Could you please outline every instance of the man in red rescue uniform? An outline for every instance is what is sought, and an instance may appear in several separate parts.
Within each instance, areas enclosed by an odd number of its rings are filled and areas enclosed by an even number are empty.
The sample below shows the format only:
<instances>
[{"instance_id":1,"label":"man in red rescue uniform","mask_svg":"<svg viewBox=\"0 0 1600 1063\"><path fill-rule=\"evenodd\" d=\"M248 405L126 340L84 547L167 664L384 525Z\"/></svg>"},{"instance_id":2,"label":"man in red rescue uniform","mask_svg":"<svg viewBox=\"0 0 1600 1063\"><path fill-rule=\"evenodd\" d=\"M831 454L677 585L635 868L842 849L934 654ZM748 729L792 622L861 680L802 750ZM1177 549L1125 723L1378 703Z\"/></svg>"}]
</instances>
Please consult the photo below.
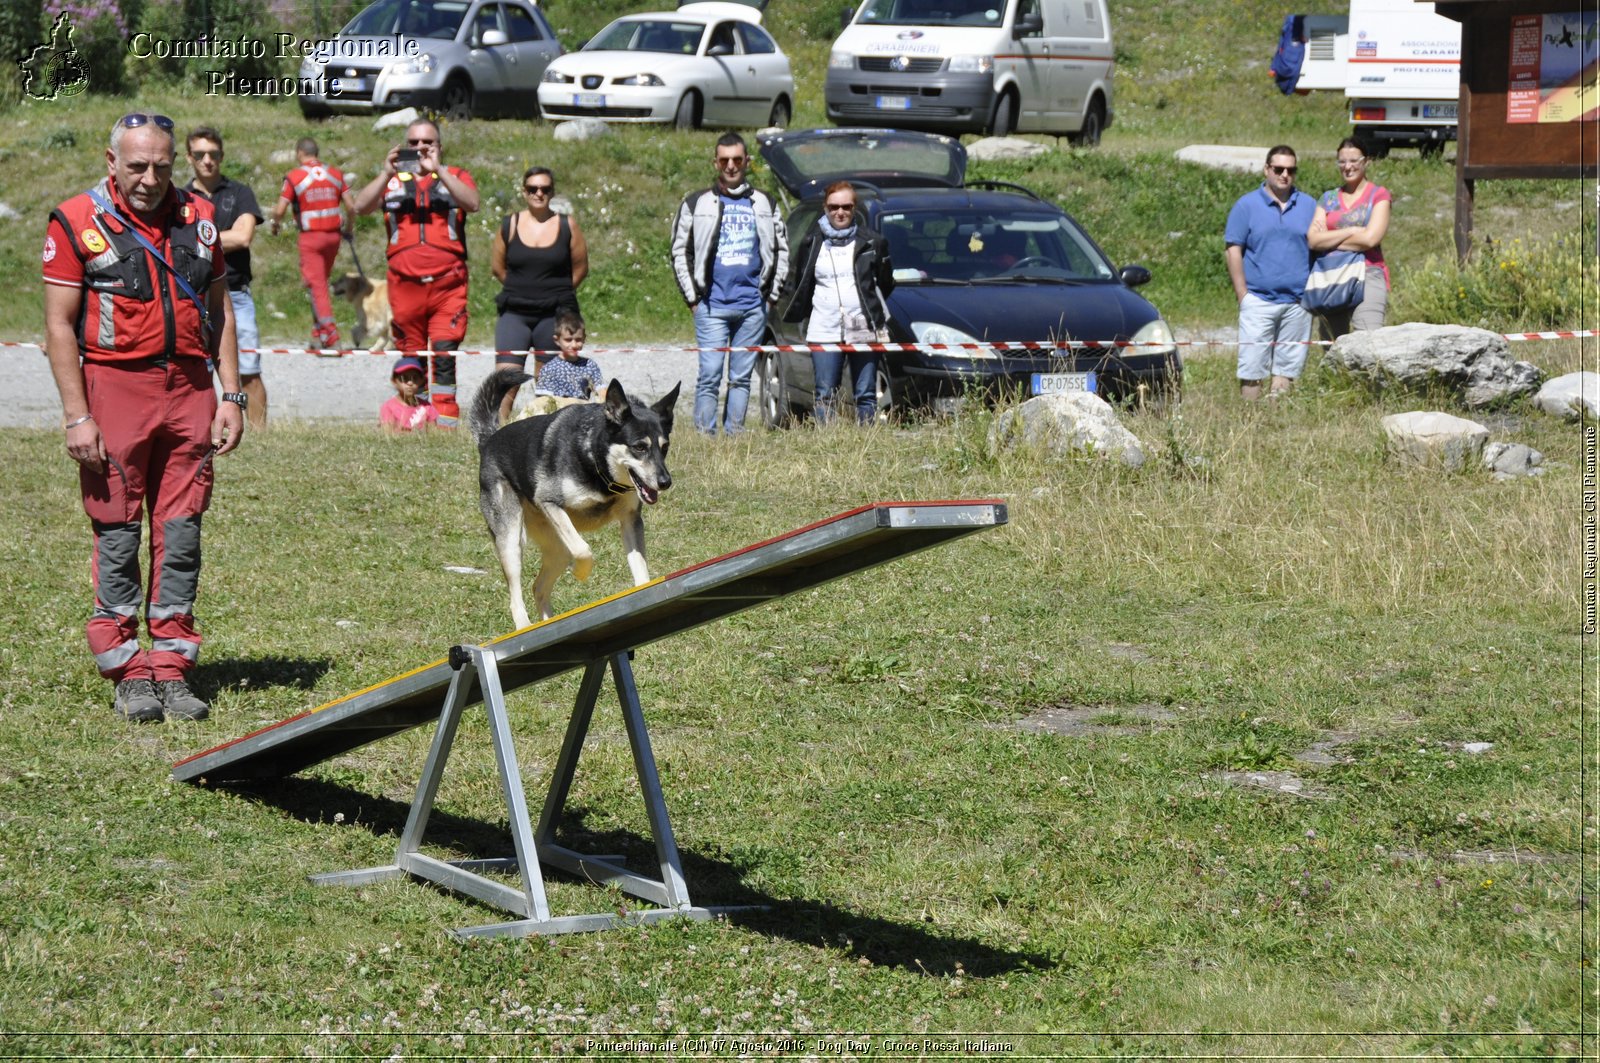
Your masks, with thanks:
<instances>
[{"instance_id":1,"label":"man in red rescue uniform","mask_svg":"<svg viewBox=\"0 0 1600 1063\"><path fill-rule=\"evenodd\" d=\"M296 143L297 167L288 172L272 214L269 231L276 237L285 213L293 206L298 228L298 246L301 274L313 306L312 342L326 349L338 349L339 335L329 288L329 279L344 235L353 234L354 214L349 182L341 170L320 162L317 142L307 136Z\"/></svg>"},{"instance_id":2,"label":"man in red rescue uniform","mask_svg":"<svg viewBox=\"0 0 1600 1063\"><path fill-rule=\"evenodd\" d=\"M404 144L391 149L379 174L355 198L356 214L369 214L382 205L388 232L388 289L395 347L413 351L449 351L461 346L467 327L467 283L466 215L478 211L480 200L474 180L466 170L442 164L439 128L430 121L420 120L407 127ZM439 414L438 427L453 428L459 423L455 355L431 354L432 380L430 400ZM396 163L402 147L417 151L416 174L400 168Z\"/></svg>"},{"instance_id":3,"label":"man in red rescue uniform","mask_svg":"<svg viewBox=\"0 0 1600 1063\"><path fill-rule=\"evenodd\" d=\"M237 345L221 247L211 203L173 186L174 124L166 116L136 112L119 119L110 134L105 182L60 204L51 214L42 256L47 356L62 400L67 453L78 463L83 506L93 528L91 573L96 598L86 635L100 673L116 684L112 709L131 722L205 718L210 707L186 685L202 642L193 615L201 562L201 517L211 497L214 457L234 451L243 438L246 397L240 390ZM141 523L147 510L150 524L150 573L146 586L140 572ZM152 648L143 650L137 636L142 605ZM218 402L208 359L214 359L224 394Z\"/></svg>"}]
</instances>

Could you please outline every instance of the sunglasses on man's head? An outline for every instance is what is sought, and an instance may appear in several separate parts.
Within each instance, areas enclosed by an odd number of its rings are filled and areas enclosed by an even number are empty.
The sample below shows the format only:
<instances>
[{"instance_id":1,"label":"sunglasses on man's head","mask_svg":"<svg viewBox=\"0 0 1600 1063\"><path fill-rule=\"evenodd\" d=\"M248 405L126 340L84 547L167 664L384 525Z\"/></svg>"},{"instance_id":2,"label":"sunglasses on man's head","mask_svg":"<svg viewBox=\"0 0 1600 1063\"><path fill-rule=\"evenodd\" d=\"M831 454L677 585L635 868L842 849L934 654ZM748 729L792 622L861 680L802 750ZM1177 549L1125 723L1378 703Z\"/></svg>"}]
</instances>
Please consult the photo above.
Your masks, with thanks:
<instances>
[{"instance_id":1,"label":"sunglasses on man's head","mask_svg":"<svg viewBox=\"0 0 1600 1063\"><path fill-rule=\"evenodd\" d=\"M147 124L153 123L159 128L170 133L174 128L174 121L165 115L141 113L129 113L120 118L117 123L120 127L131 129L138 128Z\"/></svg>"},{"instance_id":2,"label":"sunglasses on man's head","mask_svg":"<svg viewBox=\"0 0 1600 1063\"><path fill-rule=\"evenodd\" d=\"M1268 167L1275 175L1288 175L1293 176L1297 174L1297 166L1282 166L1272 165Z\"/></svg>"}]
</instances>

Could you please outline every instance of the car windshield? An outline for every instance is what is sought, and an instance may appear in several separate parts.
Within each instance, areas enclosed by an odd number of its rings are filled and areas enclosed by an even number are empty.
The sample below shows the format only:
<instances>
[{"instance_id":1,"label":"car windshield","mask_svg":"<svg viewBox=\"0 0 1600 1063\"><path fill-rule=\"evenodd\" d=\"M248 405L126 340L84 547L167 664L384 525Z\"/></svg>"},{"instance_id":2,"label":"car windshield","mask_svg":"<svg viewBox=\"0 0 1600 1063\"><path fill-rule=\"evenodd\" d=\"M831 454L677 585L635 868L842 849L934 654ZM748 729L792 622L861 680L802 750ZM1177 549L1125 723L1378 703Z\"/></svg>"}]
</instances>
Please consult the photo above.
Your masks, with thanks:
<instances>
[{"instance_id":1,"label":"car windshield","mask_svg":"<svg viewBox=\"0 0 1600 1063\"><path fill-rule=\"evenodd\" d=\"M350 21L341 32L342 37L364 37L401 35L418 38L454 39L470 5L466 0L378 0Z\"/></svg>"},{"instance_id":2,"label":"car windshield","mask_svg":"<svg viewBox=\"0 0 1600 1063\"><path fill-rule=\"evenodd\" d=\"M699 22L671 20L620 20L613 23L584 46L583 51L613 50L618 51L636 51L691 55L696 54L705 26Z\"/></svg>"},{"instance_id":3,"label":"car windshield","mask_svg":"<svg viewBox=\"0 0 1600 1063\"><path fill-rule=\"evenodd\" d=\"M856 21L860 25L922 25L999 26L1006 4L995 0L866 0Z\"/></svg>"},{"instance_id":4,"label":"car windshield","mask_svg":"<svg viewBox=\"0 0 1600 1063\"><path fill-rule=\"evenodd\" d=\"M1078 282L1112 280L1115 274L1112 266L1076 224L1063 214L1046 212L1006 213L960 211L885 211L877 222L888 244L897 283L983 283L993 281Z\"/></svg>"}]
</instances>

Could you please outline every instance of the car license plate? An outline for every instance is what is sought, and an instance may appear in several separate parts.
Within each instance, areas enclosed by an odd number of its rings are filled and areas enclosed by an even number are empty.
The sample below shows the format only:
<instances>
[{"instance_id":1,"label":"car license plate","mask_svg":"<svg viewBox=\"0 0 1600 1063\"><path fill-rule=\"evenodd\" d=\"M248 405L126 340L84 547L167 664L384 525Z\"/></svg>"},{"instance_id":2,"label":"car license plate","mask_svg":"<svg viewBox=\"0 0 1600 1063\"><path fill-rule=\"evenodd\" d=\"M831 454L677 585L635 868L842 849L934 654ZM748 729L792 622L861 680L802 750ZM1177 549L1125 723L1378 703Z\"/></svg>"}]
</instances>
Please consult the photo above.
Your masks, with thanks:
<instances>
[{"instance_id":1,"label":"car license plate","mask_svg":"<svg viewBox=\"0 0 1600 1063\"><path fill-rule=\"evenodd\" d=\"M879 109L892 110L909 110L911 105L909 96L876 96L875 101L875 107Z\"/></svg>"},{"instance_id":2,"label":"car license plate","mask_svg":"<svg viewBox=\"0 0 1600 1063\"><path fill-rule=\"evenodd\" d=\"M1097 393L1097 381L1095 372L1063 373L1054 374L1038 373L1032 374L1031 381L1032 394L1036 396L1077 392Z\"/></svg>"},{"instance_id":3,"label":"car license plate","mask_svg":"<svg viewBox=\"0 0 1600 1063\"><path fill-rule=\"evenodd\" d=\"M329 81L329 95L337 95L341 93L361 93L368 90L368 84L366 78L336 78Z\"/></svg>"},{"instance_id":4,"label":"car license plate","mask_svg":"<svg viewBox=\"0 0 1600 1063\"><path fill-rule=\"evenodd\" d=\"M575 106L585 107L602 108L606 106L606 99L604 94L590 93L575 93L573 102Z\"/></svg>"},{"instance_id":5,"label":"car license plate","mask_svg":"<svg viewBox=\"0 0 1600 1063\"><path fill-rule=\"evenodd\" d=\"M1444 118L1455 119L1458 115L1458 103L1448 104L1424 104L1423 109L1423 118Z\"/></svg>"}]
</instances>

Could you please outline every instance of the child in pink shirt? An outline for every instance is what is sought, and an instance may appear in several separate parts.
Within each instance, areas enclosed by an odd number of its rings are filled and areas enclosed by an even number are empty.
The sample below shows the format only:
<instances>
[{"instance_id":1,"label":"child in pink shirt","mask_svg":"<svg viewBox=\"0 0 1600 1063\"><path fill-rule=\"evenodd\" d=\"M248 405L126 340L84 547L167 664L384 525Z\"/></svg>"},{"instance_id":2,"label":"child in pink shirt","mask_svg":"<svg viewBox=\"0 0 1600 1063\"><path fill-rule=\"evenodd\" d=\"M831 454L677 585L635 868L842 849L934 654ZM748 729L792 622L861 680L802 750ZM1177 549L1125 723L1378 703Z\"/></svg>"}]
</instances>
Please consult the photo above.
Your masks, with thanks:
<instances>
[{"instance_id":1,"label":"child in pink shirt","mask_svg":"<svg viewBox=\"0 0 1600 1063\"><path fill-rule=\"evenodd\" d=\"M380 410L380 423L389 431L402 432L425 429L439 420L438 412L431 404L419 401L417 396L424 384L425 376L421 360L413 355L399 358L391 374L391 380L397 395L384 403Z\"/></svg>"}]
</instances>

